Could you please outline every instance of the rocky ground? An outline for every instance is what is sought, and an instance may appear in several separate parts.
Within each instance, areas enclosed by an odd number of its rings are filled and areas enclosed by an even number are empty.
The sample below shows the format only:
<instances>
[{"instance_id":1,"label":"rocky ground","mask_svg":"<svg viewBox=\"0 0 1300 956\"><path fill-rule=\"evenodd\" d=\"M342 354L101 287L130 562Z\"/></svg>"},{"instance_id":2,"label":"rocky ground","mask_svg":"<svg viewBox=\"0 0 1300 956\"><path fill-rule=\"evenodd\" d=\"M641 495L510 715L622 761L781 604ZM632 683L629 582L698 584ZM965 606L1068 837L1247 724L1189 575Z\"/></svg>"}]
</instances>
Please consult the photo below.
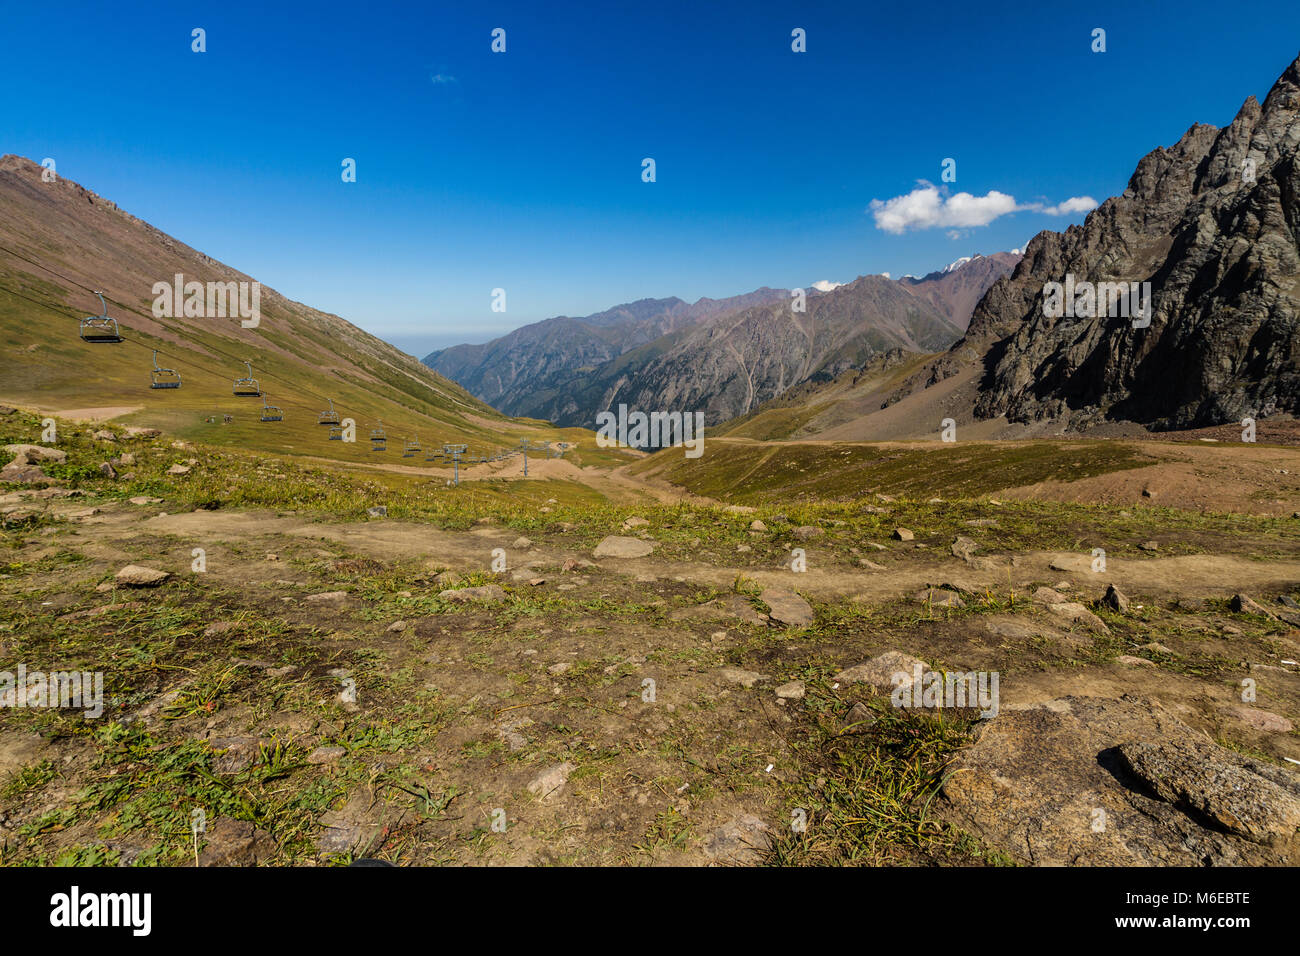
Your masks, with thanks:
<instances>
[{"instance_id":1,"label":"rocky ground","mask_svg":"<svg viewBox=\"0 0 1300 956\"><path fill-rule=\"evenodd\" d=\"M393 476L390 483L264 458L247 461L143 432L89 425L51 452L11 445L0 481L0 670L102 670L107 709L99 719L49 707L0 710L0 863L337 865L365 855L404 864L1295 864L1300 858L1300 518L1171 509L1166 503L1108 505L984 496L953 501L887 495L741 507L697 496L674 502L625 474L603 477L600 495L573 479L468 483L457 489ZM897 673L998 673L996 716L965 706L892 707L889 690Z\"/></svg>"}]
</instances>

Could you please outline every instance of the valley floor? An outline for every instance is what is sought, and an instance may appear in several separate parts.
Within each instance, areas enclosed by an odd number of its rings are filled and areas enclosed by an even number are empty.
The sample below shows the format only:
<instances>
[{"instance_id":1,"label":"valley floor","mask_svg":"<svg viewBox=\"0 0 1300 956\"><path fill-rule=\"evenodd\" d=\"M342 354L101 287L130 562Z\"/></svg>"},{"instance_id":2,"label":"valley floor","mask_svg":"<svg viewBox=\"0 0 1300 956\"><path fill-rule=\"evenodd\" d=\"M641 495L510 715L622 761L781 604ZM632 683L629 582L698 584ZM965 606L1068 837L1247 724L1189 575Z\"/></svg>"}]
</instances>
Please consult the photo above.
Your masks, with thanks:
<instances>
[{"instance_id":1,"label":"valley floor","mask_svg":"<svg viewBox=\"0 0 1300 956\"><path fill-rule=\"evenodd\" d=\"M0 863L333 865L366 855L405 864L1296 864L1300 801L1300 519L1294 516L1300 449L1139 443L1143 466L962 496L868 490L833 501L705 493L638 474L648 462L613 471L551 465L541 478L487 473L455 490L393 474L394 485L315 471L315 462L262 459L233 468L229 456L152 437L99 441L73 429L53 487L11 485L0 497L0 671L102 670L107 711L96 720L65 709L17 708L0 711ZM943 673L998 674L996 716L963 707L891 707L889 678L915 660ZM955 488L962 465L922 445L930 482ZM131 476L103 480L91 465L130 454ZM130 564L168 573L160 583L132 586L119 571ZM1200 500L1179 481L1210 469L1208 497ZM6 442L29 425L9 422Z\"/></svg>"}]
</instances>

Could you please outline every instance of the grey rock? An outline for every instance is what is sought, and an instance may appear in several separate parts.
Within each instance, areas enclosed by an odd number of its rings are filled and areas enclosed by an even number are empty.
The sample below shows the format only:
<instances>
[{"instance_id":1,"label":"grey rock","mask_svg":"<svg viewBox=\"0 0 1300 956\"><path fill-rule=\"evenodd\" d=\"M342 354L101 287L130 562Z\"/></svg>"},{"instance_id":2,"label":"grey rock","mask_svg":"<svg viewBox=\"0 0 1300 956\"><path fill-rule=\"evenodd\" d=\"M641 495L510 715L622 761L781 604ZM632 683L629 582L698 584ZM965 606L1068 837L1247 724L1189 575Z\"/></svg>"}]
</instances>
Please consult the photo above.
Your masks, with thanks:
<instances>
[{"instance_id":1,"label":"grey rock","mask_svg":"<svg viewBox=\"0 0 1300 956\"><path fill-rule=\"evenodd\" d=\"M599 542L592 555L597 559L604 558L639 558L649 556L654 550L654 543L637 538L611 535L606 537Z\"/></svg>"}]
</instances>

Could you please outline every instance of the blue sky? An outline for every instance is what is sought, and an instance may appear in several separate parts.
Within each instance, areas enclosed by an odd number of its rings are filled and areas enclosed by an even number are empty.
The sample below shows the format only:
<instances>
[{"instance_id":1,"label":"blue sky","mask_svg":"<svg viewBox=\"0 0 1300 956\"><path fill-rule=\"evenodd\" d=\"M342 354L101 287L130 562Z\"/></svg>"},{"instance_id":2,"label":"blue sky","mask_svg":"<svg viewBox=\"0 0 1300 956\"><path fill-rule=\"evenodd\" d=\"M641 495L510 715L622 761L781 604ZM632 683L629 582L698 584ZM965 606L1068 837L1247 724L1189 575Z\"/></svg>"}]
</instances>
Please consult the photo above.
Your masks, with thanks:
<instances>
[{"instance_id":1,"label":"blue sky","mask_svg":"<svg viewBox=\"0 0 1300 956\"><path fill-rule=\"evenodd\" d=\"M1138 158L1177 139L1193 122L1228 124L1247 95L1262 96L1300 50L1300 3L1179 2L683 3L108 3L74 2L7 6L0 43L0 151L57 160L60 175L76 180L172 235L306 304L334 312L418 354L435 344L475 340L555 314L582 315L641 297L734 295L762 285L797 286L879 272L923 274L961 256L1022 246L1035 233L1083 219L1042 211L1076 197L1103 199L1122 191ZM870 203L909 195L924 181L977 197L964 217L920 216L880 229ZM1019 209L977 226L994 190ZM491 30L506 29L506 53L491 53ZM207 53L190 51L194 27L206 29ZM345 156L357 161L357 183L340 181ZM791 30L806 30L807 53L791 52ZM507 313L489 309L496 287L507 289ZM956 183L941 183L941 162L956 159ZM1105 54L1089 49L1097 26L1107 30ZM655 158L657 182L640 179L645 156Z\"/></svg>"}]
</instances>

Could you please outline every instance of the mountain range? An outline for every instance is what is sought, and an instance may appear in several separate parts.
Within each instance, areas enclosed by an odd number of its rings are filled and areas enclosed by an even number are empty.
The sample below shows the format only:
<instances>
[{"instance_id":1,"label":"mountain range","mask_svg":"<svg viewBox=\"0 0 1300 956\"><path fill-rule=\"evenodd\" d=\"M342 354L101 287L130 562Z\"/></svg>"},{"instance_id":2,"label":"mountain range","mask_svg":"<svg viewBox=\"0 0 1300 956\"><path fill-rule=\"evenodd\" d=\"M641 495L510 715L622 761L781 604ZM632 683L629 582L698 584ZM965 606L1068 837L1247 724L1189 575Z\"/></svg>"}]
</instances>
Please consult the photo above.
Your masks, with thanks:
<instances>
[{"instance_id":1,"label":"mountain range","mask_svg":"<svg viewBox=\"0 0 1300 956\"><path fill-rule=\"evenodd\" d=\"M558 425L594 427L596 414L623 404L639 409L704 411L709 425L735 417L803 382L826 380L892 350L932 353L946 348L964 332L974 305L993 282L1010 272L1020 257L1010 252L976 256L920 278L870 275L825 291L804 289L803 311L797 311L792 291L766 288L728 299L703 299L691 306L679 299L644 300L581 319L559 317L524 327L483 346L460 346L431 354L424 362L508 413L553 421Z\"/></svg>"}]
</instances>

